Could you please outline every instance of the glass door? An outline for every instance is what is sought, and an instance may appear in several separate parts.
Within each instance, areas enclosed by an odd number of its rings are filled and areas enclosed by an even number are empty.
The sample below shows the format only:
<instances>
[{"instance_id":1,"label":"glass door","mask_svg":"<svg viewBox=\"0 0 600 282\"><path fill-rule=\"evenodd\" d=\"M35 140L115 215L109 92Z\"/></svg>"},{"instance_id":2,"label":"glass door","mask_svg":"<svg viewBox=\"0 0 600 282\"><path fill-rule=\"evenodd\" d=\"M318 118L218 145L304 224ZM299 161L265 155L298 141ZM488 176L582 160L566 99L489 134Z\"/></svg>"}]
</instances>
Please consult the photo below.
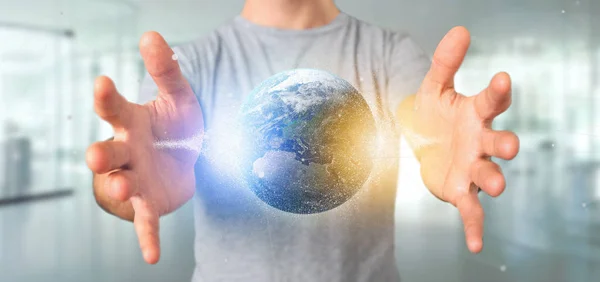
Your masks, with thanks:
<instances>
[{"instance_id":1,"label":"glass door","mask_svg":"<svg viewBox=\"0 0 600 282\"><path fill-rule=\"evenodd\" d=\"M71 33L61 30L43 30L25 26L0 26L0 69L0 131L0 199L11 199L50 193L65 189L65 182L61 174L61 148L69 147L70 140L60 136L70 136L71 127L69 124L68 105L67 101L73 99L71 87Z\"/></svg>"}]
</instances>

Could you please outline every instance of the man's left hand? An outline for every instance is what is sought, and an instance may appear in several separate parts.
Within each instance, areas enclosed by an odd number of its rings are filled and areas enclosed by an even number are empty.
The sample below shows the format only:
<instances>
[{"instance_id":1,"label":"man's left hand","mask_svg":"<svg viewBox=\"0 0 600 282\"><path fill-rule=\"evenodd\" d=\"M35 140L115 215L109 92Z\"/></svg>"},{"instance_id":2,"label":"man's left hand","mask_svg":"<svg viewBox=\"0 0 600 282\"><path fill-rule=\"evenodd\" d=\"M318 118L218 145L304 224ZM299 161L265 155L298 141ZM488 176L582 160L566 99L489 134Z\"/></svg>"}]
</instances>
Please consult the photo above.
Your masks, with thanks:
<instances>
[{"instance_id":1,"label":"man's left hand","mask_svg":"<svg viewBox=\"0 0 600 282\"><path fill-rule=\"evenodd\" d=\"M467 245L471 252L478 253L483 249L483 232L484 212L478 197L479 189L494 197L499 196L505 189L505 178L499 166L491 161L491 157L511 160L517 155L519 148L519 139L513 132L492 130L491 126L494 118L508 109L511 102L511 81L508 74L500 73L494 76L488 87L475 96L468 97L456 92L454 86L454 77L463 61L470 44L470 36L468 30L463 27L456 27L449 32L440 43L434 55L431 67L418 92L410 102L404 102L400 109L400 118L406 138L413 148L421 164L421 175L426 186L436 197L457 207L463 222Z\"/></svg>"}]
</instances>

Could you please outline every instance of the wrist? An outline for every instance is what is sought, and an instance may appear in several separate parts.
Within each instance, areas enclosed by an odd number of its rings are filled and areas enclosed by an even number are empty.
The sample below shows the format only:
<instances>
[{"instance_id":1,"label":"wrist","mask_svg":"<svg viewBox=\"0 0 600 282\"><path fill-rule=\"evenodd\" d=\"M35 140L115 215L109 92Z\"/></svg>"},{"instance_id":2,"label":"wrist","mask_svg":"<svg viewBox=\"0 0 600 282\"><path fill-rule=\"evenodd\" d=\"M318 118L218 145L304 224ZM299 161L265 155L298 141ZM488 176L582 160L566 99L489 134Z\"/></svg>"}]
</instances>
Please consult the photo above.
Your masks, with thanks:
<instances>
[{"instance_id":1,"label":"wrist","mask_svg":"<svg viewBox=\"0 0 600 282\"><path fill-rule=\"evenodd\" d=\"M415 123L416 114L415 113L417 109L415 107L416 94L414 94L409 96L402 102L398 108L396 116L400 134L403 136L412 150L416 158L419 162L422 160L423 156L432 142L427 138L418 133Z\"/></svg>"}]
</instances>

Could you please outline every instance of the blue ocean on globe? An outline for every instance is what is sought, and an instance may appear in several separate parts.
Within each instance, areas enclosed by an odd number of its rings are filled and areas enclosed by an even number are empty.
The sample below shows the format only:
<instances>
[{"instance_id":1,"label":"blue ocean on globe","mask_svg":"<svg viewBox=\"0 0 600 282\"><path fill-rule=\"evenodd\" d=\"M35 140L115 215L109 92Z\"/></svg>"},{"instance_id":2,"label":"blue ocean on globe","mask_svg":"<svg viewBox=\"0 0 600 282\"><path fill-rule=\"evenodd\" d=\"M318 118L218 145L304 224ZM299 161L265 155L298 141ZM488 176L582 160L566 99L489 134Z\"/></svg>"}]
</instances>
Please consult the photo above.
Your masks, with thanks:
<instances>
[{"instance_id":1,"label":"blue ocean on globe","mask_svg":"<svg viewBox=\"0 0 600 282\"><path fill-rule=\"evenodd\" d=\"M242 106L240 116L243 143L239 162L241 171L250 188L261 200L273 207L283 211L300 214L308 214L324 212L344 204L358 192L370 175L373 165L372 150L376 134L375 121L368 105L362 96L349 82L325 71L313 69L296 69L274 75L254 89Z\"/></svg>"}]
</instances>

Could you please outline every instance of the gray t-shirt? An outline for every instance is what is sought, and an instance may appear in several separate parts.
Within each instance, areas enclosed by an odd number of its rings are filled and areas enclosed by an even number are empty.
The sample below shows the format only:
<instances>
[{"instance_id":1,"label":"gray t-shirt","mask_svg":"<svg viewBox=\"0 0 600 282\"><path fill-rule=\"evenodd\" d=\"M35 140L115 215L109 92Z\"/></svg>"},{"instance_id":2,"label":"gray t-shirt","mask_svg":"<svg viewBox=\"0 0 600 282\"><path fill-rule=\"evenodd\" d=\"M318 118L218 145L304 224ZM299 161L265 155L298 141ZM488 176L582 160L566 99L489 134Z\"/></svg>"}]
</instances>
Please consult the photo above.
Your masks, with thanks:
<instances>
[{"instance_id":1,"label":"gray t-shirt","mask_svg":"<svg viewBox=\"0 0 600 282\"><path fill-rule=\"evenodd\" d=\"M361 21L341 12L333 22L321 27L305 30L284 30L256 25L239 16L203 38L174 48L183 72L198 98L203 110L206 133L203 150L196 167L197 189L194 201L196 236L195 248L196 266L193 282L239 281L276 282L298 281L383 282L399 280L394 253L394 209L398 171L398 143L393 117L396 108L405 97L416 92L430 64L430 60L407 34L385 30ZM361 190L347 202L336 208L319 214L300 215L283 212L265 204L242 184L229 161L237 156L231 154L232 127L245 96L264 80L277 73L296 68L310 68L328 71L346 80L359 90L369 105L376 119L384 150L371 175ZM156 87L147 75L142 85L140 102L147 102L156 96Z\"/></svg>"}]
</instances>

